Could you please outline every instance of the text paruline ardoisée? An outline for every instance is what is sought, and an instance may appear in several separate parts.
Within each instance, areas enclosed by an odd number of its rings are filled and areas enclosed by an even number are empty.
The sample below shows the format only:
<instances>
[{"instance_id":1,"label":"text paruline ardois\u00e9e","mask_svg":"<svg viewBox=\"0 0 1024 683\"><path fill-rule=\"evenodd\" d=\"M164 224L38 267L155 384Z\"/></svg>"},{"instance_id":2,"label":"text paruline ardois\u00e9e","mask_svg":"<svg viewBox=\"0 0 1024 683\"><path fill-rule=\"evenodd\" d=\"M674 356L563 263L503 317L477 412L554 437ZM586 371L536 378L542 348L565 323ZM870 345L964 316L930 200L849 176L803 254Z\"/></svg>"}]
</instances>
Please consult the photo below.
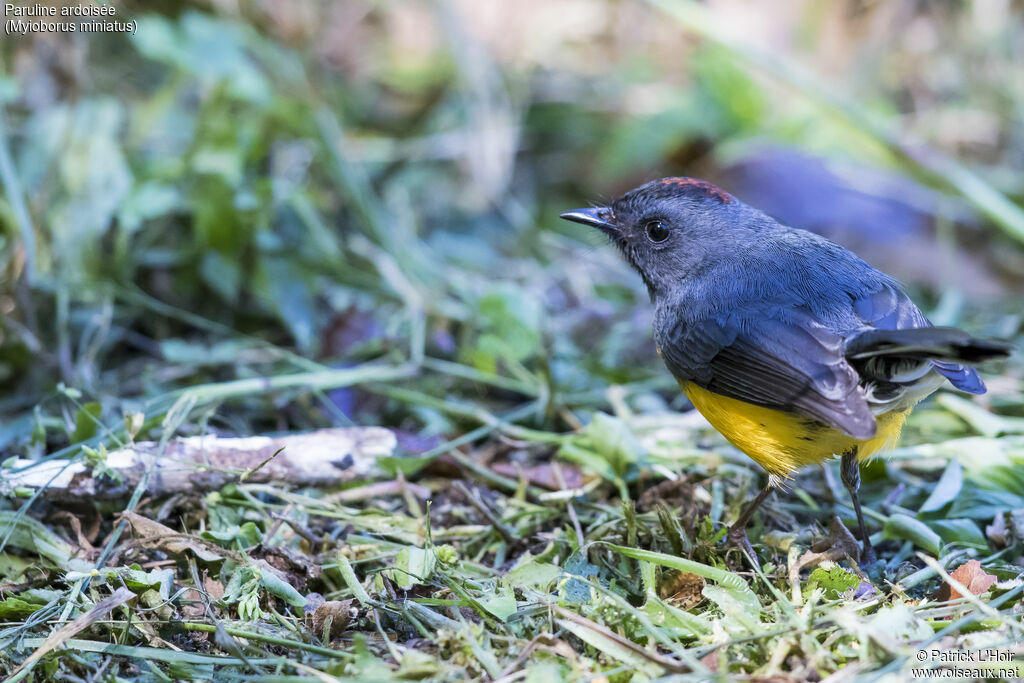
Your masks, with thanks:
<instances>
[{"instance_id":1,"label":"text paruline ardois\u00e9e","mask_svg":"<svg viewBox=\"0 0 1024 683\"><path fill-rule=\"evenodd\" d=\"M34 17L89 17L114 16L116 8L111 5L86 4L57 7L38 4L31 4L26 6L9 3L4 3L5 16Z\"/></svg>"}]
</instances>

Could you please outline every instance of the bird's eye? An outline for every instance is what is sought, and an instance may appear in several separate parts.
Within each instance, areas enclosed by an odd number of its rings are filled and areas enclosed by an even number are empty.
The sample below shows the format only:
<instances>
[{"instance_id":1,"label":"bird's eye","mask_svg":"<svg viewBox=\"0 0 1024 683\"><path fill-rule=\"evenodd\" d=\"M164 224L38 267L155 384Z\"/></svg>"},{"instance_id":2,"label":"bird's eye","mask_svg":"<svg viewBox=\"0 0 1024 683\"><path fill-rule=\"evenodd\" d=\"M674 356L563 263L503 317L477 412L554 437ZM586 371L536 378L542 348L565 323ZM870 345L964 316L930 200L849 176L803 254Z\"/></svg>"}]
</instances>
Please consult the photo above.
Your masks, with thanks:
<instances>
[{"instance_id":1,"label":"bird's eye","mask_svg":"<svg viewBox=\"0 0 1024 683\"><path fill-rule=\"evenodd\" d=\"M649 240L655 243L660 243L665 241L669 235L669 230L661 220L653 220L646 223L645 230L647 236Z\"/></svg>"}]
</instances>

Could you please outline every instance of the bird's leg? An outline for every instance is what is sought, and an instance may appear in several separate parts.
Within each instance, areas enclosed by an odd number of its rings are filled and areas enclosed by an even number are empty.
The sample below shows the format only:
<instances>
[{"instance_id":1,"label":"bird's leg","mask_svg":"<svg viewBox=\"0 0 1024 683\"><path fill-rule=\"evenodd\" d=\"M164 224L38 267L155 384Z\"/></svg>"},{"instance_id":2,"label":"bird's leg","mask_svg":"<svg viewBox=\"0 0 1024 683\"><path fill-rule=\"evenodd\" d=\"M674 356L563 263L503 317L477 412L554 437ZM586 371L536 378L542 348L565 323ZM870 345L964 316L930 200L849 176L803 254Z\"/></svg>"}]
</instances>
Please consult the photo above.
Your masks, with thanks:
<instances>
[{"instance_id":1,"label":"bird's leg","mask_svg":"<svg viewBox=\"0 0 1024 683\"><path fill-rule=\"evenodd\" d=\"M868 564L874 562L875 556L869 537L858 494L860 486L860 472L856 446L850 451L843 453L841 463L841 477L844 485L851 497L857 518L862 544L861 562Z\"/></svg>"},{"instance_id":2,"label":"bird's leg","mask_svg":"<svg viewBox=\"0 0 1024 683\"><path fill-rule=\"evenodd\" d=\"M727 535L728 542L739 547L749 554L751 561L756 563L757 558L747 536L746 529L752 516L755 511L772 490L773 486L770 478L768 483L765 487L747 506L736 521L730 526Z\"/></svg>"}]
</instances>

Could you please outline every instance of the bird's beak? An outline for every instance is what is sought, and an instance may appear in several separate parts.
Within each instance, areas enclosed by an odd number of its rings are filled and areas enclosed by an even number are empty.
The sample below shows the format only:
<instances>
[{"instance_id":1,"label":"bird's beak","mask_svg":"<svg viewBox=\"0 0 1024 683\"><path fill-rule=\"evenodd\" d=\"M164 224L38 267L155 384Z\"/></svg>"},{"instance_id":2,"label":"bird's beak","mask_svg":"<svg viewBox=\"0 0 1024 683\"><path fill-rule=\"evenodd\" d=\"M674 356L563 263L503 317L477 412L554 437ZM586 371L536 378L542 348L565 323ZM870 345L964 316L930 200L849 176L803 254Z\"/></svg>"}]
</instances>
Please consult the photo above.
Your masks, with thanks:
<instances>
[{"instance_id":1,"label":"bird's beak","mask_svg":"<svg viewBox=\"0 0 1024 683\"><path fill-rule=\"evenodd\" d=\"M560 218L570 221L598 228L609 234L618 234L618 227L612 222L613 213L608 207L596 207L594 208L585 208L577 209L560 214Z\"/></svg>"}]
</instances>

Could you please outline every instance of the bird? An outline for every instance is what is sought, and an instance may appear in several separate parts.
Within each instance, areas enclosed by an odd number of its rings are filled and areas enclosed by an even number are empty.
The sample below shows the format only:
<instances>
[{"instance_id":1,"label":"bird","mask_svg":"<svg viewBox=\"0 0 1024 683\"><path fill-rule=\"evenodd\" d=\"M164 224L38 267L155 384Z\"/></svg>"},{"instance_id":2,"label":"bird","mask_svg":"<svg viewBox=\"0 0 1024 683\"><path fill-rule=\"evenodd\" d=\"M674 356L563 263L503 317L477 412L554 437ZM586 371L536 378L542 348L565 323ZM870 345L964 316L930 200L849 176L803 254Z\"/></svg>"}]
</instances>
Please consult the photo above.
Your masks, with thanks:
<instances>
[{"instance_id":1,"label":"bird","mask_svg":"<svg viewBox=\"0 0 1024 683\"><path fill-rule=\"evenodd\" d=\"M784 488L798 469L840 457L841 479L851 498L861 538L860 562L875 561L859 497L861 462L894 446L910 411L946 382L971 395L987 391L973 364L1009 355L1012 347L1004 341L978 338L956 328L934 326L894 278L876 269L850 251L814 233L786 226L708 181L690 177L666 177L643 184L607 204L563 212L560 218L600 229L642 278L653 305L653 334L660 357L696 410L725 438L767 472L767 483L728 529L726 540L756 558L745 531L754 512L773 489Z\"/></svg>"}]
</instances>

